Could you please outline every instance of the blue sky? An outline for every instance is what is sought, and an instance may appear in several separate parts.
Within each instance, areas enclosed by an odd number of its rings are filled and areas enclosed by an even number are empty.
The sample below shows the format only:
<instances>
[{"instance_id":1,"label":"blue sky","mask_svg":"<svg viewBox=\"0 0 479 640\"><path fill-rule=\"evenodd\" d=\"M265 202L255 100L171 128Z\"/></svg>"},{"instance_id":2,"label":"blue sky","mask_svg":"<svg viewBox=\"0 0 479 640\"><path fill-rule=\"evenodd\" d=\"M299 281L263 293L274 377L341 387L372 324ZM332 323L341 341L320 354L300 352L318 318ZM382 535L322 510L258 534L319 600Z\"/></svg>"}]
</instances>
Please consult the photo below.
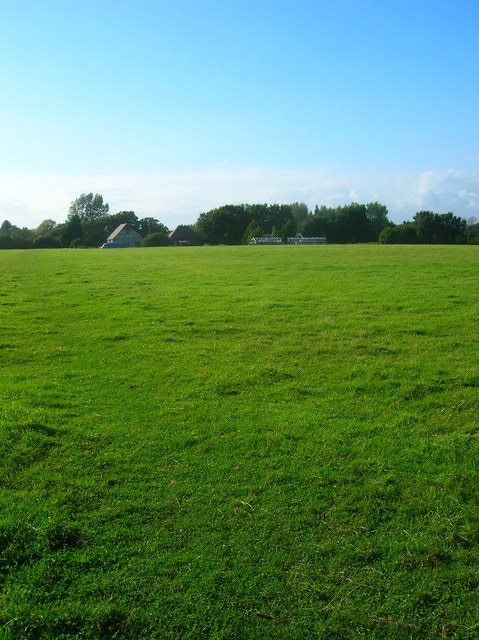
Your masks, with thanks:
<instances>
[{"instance_id":1,"label":"blue sky","mask_svg":"<svg viewBox=\"0 0 479 640\"><path fill-rule=\"evenodd\" d=\"M305 201L311 208L377 200L387 205L392 220L411 219L418 210L451 211L464 217L479 216L479 3L475 0L348 0L42 0L0 0L0 219L33 228L46 218L64 222L71 202L83 192L102 193L112 212L132 209L140 217L153 216L171 228L180 223L193 223L201 212L226 203Z\"/></svg>"}]
</instances>

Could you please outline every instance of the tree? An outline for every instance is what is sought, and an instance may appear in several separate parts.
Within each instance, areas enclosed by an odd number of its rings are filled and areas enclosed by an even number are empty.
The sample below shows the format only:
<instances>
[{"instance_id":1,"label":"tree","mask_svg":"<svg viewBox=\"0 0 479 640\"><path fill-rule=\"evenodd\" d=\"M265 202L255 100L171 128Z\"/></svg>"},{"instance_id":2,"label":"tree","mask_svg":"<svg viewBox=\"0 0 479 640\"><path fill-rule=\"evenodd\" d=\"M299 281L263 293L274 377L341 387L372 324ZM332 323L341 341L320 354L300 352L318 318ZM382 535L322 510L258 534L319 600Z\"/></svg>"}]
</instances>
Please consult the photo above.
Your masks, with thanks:
<instances>
[{"instance_id":1,"label":"tree","mask_svg":"<svg viewBox=\"0 0 479 640\"><path fill-rule=\"evenodd\" d=\"M379 244L416 244L418 241L417 232L414 223L410 222L404 222L398 225L391 223L382 230L379 235L378 240Z\"/></svg>"},{"instance_id":2,"label":"tree","mask_svg":"<svg viewBox=\"0 0 479 640\"><path fill-rule=\"evenodd\" d=\"M265 218L262 222L262 225L266 233L270 232L274 235L277 235L278 231L283 229L287 224L291 222L294 224L294 228L296 229L296 221L293 214L292 205L284 204L272 204L267 207L265 211Z\"/></svg>"},{"instance_id":3,"label":"tree","mask_svg":"<svg viewBox=\"0 0 479 640\"><path fill-rule=\"evenodd\" d=\"M303 235L325 235L330 242L345 243L365 242L370 239L370 235L368 226L367 209L366 205L355 203L354 202L343 207L329 208L322 206L319 210L316 206L314 216L309 216L304 224L303 231Z\"/></svg>"},{"instance_id":4,"label":"tree","mask_svg":"<svg viewBox=\"0 0 479 640\"><path fill-rule=\"evenodd\" d=\"M438 215L439 221L439 226L438 241L442 243L453 244L461 243L465 242L465 234L467 223L465 219L453 215L452 211L447 213Z\"/></svg>"},{"instance_id":5,"label":"tree","mask_svg":"<svg viewBox=\"0 0 479 640\"><path fill-rule=\"evenodd\" d=\"M142 238L141 242L141 246L145 247L149 247L168 246L170 243L168 233L158 232L154 232L149 234Z\"/></svg>"},{"instance_id":6,"label":"tree","mask_svg":"<svg viewBox=\"0 0 479 640\"><path fill-rule=\"evenodd\" d=\"M111 232L119 225L124 223L128 224L129 228L133 229L139 233L140 231L140 227L138 218L133 211L121 211L116 214L105 216L106 219Z\"/></svg>"},{"instance_id":7,"label":"tree","mask_svg":"<svg viewBox=\"0 0 479 640\"><path fill-rule=\"evenodd\" d=\"M108 214L109 209L109 205L103 202L103 196L99 194L93 195L93 193L83 194L70 204L68 219L77 215L82 223L104 217Z\"/></svg>"},{"instance_id":8,"label":"tree","mask_svg":"<svg viewBox=\"0 0 479 640\"><path fill-rule=\"evenodd\" d=\"M479 223L472 223L467 226L465 232L465 239L468 244L479 244Z\"/></svg>"},{"instance_id":9,"label":"tree","mask_svg":"<svg viewBox=\"0 0 479 640\"><path fill-rule=\"evenodd\" d=\"M367 223L369 234L369 241L376 242L382 230L389 225L388 211L386 206L376 201L366 204L366 211Z\"/></svg>"},{"instance_id":10,"label":"tree","mask_svg":"<svg viewBox=\"0 0 479 640\"><path fill-rule=\"evenodd\" d=\"M314 214L309 214L302 226L302 235L313 237L322 236L326 236L330 240L329 234L327 233L328 227L328 221L325 214L328 210L325 206L320 208L316 205Z\"/></svg>"},{"instance_id":11,"label":"tree","mask_svg":"<svg viewBox=\"0 0 479 640\"><path fill-rule=\"evenodd\" d=\"M352 203L343 207L338 207L336 214L336 224L339 236L338 242L350 243L365 242L369 240L367 212L366 205L356 203Z\"/></svg>"},{"instance_id":12,"label":"tree","mask_svg":"<svg viewBox=\"0 0 479 640\"><path fill-rule=\"evenodd\" d=\"M17 248L15 240L6 233L4 233L0 232L0 250L5 249L12 249Z\"/></svg>"},{"instance_id":13,"label":"tree","mask_svg":"<svg viewBox=\"0 0 479 640\"><path fill-rule=\"evenodd\" d=\"M463 242L465 238L465 232L467 224L466 220L453 215L453 213L439 214L429 211L421 211L416 213L413 220L419 242L428 244L432 243L453 244Z\"/></svg>"},{"instance_id":14,"label":"tree","mask_svg":"<svg viewBox=\"0 0 479 640\"><path fill-rule=\"evenodd\" d=\"M22 229L12 224L7 220L0 226L0 249L24 249L32 247L33 231L32 231L25 227Z\"/></svg>"},{"instance_id":15,"label":"tree","mask_svg":"<svg viewBox=\"0 0 479 640\"><path fill-rule=\"evenodd\" d=\"M253 237L262 236L263 232L262 228L257 223L256 219L251 220L243 235L242 244L248 245L250 242Z\"/></svg>"},{"instance_id":16,"label":"tree","mask_svg":"<svg viewBox=\"0 0 479 640\"><path fill-rule=\"evenodd\" d=\"M251 219L248 209L245 205L225 205L216 209L200 214L196 224L199 233L208 244L226 244L228 245L241 244L244 233Z\"/></svg>"},{"instance_id":17,"label":"tree","mask_svg":"<svg viewBox=\"0 0 479 640\"><path fill-rule=\"evenodd\" d=\"M293 217L296 222L297 227L299 227L305 222L308 217L310 213L308 207L304 202L298 203L291 203L291 212Z\"/></svg>"},{"instance_id":18,"label":"tree","mask_svg":"<svg viewBox=\"0 0 479 640\"><path fill-rule=\"evenodd\" d=\"M378 242L381 244L393 244L397 243L397 236L398 238L397 230L397 226L392 224L382 229L378 237Z\"/></svg>"},{"instance_id":19,"label":"tree","mask_svg":"<svg viewBox=\"0 0 479 640\"><path fill-rule=\"evenodd\" d=\"M64 225L61 226L60 235L61 242L64 247L71 247L74 241L82 240L83 236L83 231L82 224L80 218L77 214L72 214Z\"/></svg>"},{"instance_id":20,"label":"tree","mask_svg":"<svg viewBox=\"0 0 479 640\"><path fill-rule=\"evenodd\" d=\"M169 229L163 224L154 218L150 217L145 217L138 221L138 231L142 237L155 233L165 234L168 235Z\"/></svg>"},{"instance_id":21,"label":"tree","mask_svg":"<svg viewBox=\"0 0 479 640\"><path fill-rule=\"evenodd\" d=\"M296 235L296 219L290 219L281 227L280 231L280 235L282 243L286 244L288 240L288 237L292 237Z\"/></svg>"},{"instance_id":22,"label":"tree","mask_svg":"<svg viewBox=\"0 0 479 640\"><path fill-rule=\"evenodd\" d=\"M4 234L8 234L13 227L12 223L10 221L6 220L4 220L0 228L0 233Z\"/></svg>"},{"instance_id":23,"label":"tree","mask_svg":"<svg viewBox=\"0 0 479 640\"><path fill-rule=\"evenodd\" d=\"M49 235L37 236L33 239L33 248L61 248L62 244L58 237L57 237L52 234Z\"/></svg>"},{"instance_id":24,"label":"tree","mask_svg":"<svg viewBox=\"0 0 479 640\"><path fill-rule=\"evenodd\" d=\"M302 234L308 236L326 236L330 242L345 243L368 242L377 242L379 234L383 228L390 224L388 219L386 206L378 202L373 202L366 205L354 202L348 205L332 208L324 206L316 206L313 214L308 214L302 226Z\"/></svg>"},{"instance_id":25,"label":"tree","mask_svg":"<svg viewBox=\"0 0 479 640\"><path fill-rule=\"evenodd\" d=\"M51 219L47 219L42 221L39 226L35 229L34 233L34 237L36 238L48 236L51 236L53 231L57 226L56 222Z\"/></svg>"},{"instance_id":26,"label":"tree","mask_svg":"<svg viewBox=\"0 0 479 640\"><path fill-rule=\"evenodd\" d=\"M435 214L430 211L419 211L414 215L413 221L416 231L419 243L425 243L427 244L437 242L436 238L438 227L438 222Z\"/></svg>"}]
</instances>

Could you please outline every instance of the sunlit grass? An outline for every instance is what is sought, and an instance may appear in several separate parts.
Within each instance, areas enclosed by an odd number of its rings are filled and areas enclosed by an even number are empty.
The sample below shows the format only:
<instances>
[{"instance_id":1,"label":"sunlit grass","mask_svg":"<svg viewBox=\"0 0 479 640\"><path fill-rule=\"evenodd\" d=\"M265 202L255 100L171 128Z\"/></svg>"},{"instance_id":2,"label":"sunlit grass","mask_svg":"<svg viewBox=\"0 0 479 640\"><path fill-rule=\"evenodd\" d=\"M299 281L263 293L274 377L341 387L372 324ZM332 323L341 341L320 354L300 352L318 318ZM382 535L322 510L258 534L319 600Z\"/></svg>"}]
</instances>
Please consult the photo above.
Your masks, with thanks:
<instances>
[{"instance_id":1,"label":"sunlit grass","mask_svg":"<svg viewBox=\"0 0 479 640\"><path fill-rule=\"evenodd\" d=\"M477 636L479 520L478 514L478 255L476 247L306 247L217 247L100 251L0 252L1 404L0 620L5 638L383 638L473 638Z\"/></svg>"}]
</instances>

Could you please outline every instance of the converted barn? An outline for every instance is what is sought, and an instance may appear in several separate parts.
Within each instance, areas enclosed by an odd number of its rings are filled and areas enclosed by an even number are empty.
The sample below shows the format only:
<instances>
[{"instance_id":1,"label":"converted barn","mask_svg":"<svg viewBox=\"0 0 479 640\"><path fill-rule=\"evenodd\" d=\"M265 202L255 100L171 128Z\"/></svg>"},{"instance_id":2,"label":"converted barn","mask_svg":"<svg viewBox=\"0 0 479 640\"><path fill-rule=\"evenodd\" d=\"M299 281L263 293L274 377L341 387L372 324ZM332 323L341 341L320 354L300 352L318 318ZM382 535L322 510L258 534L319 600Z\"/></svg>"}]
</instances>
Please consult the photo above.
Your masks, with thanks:
<instances>
[{"instance_id":1,"label":"converted barn","mask_svg":"<svg viewBox=\"0 0 479 640\"><path fill-rule=\"evenodd\" d=\"M181 246L189 246L187 245L195 246L199 246L204 244L203 238L198 234L188 225L179 225L176 229L169 234L170 243L174 245Z\"/></svg>"},{"instance_id":2,"label":"converted barn","mask_svg":"<svg viewBox=\"0 0 479 640\"><path fill-rule=\"evenodd\" d=\"M107 243L113 242L117 242L121 243L125 247L136 247L140 246L141 241L141 237L139 233L135 230L129 227L127 223L119 225L106 239Z\"/></svg>"}]
</instances>

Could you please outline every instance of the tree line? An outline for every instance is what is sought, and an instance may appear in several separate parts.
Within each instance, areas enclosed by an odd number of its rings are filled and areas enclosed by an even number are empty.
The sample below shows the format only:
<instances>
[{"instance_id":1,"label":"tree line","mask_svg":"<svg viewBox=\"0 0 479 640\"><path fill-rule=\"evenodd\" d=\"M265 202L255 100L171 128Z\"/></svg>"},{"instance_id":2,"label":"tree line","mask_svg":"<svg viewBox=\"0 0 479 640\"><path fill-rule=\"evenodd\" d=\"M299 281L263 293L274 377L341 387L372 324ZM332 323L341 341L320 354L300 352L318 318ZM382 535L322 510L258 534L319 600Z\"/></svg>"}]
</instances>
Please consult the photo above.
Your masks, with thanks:
<instances>
[{"instance_id":1,"label":"tree line","mask_svg":"<svg viewBox=\"0 0 479 640\"><path fill-rule=\"evenodd\" d=\"M467 221L451 213L440 214L429 211L421 211L416 214L412 221L396 224L389 220L387 207L379 202L364 204L354 202L348 205L335 207L317 206L311 212L305 203L295 203L287 205L265 204L247 205L226 205L201 214L196 223L196 229L208 244L248 244L252 237L268 234L281 238L285 242L288 237L300 234L306 237L325 236L330 243L358 243L377 242L386 244L397 243L437 243L450 244L479 243L479 225L474 217Z\"/></svg>"},{"instance_id":2,"label":"tree line","mask_svg":"<svg viewBox=\"0 0 479 640\"><path fill-rule=\"evenodd\" d=\"M104 243L107 237L121 224L126 223L140 234L143 246L160 246L169 244L169 229L153 217L147 217L139 219L133 211L122 211L115 214L109 214L109 205L103 201L102 194L83 194L71 203L66 221L60 224L51 219L44 220L36 229L20 228L5 220L0 227L0 249L11 248L41 248L82 247L97 247Z\"/></svg>"},{"instance_id":3,"label":"tree line","mask_svg":"<svg viewBox=\"0 0 479 640\"><path fill-rule=\"evenodd\" d=\"M316 206L312 212L305 203L288 204L229 204L201 213L192 228L210 245L224 244L229 245L248 244L253 237L268 234L280 238L285 242L288 237L300 234L304 236L325 236L331 243L361 243L368 242L412 244L438 243L445 244L479 244L479 223L474 217L467 221L450 212L441 214L430 211L418 211L411 221L396 224L389 220L387 207L379 202L364 204L354 203L336 207ZM122 211L115 214L109 214L109 205L103 201L102 194L83 194L71 203L65 222L58 224L50 219L45 220L35 229L19 228L5 220L0 227L0 249L11 248L30 248L91 247L100 246L118 225L126 223L140 234L143 246L161 246L169 244L169 229L157 219L150 217L139 219L133 211Z\"/></svg>"}]
</instances>

